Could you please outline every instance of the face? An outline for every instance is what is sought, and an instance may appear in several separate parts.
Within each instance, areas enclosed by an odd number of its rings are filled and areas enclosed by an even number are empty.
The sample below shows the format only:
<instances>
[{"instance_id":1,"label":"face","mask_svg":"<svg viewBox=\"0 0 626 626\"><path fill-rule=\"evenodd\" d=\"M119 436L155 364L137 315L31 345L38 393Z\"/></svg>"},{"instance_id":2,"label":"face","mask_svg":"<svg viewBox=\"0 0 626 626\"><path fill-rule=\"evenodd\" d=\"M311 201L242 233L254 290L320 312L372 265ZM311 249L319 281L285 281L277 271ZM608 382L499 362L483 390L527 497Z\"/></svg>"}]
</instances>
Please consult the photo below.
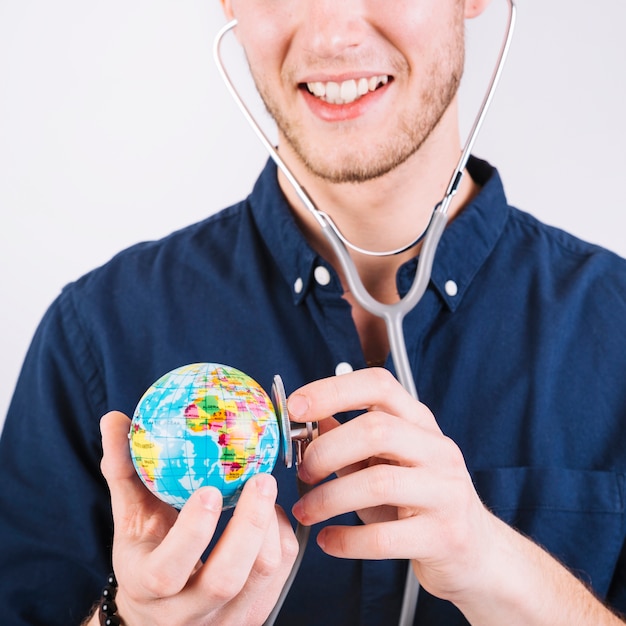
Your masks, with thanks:
<instances>
[{"instance_id":1,"label":"face","mask_svg":"<svg viewBox=\"0 0 626 626\"><path fill-rule=\"evenodd\" d=\"M410 158L431 136L455 97L463 70L465 3L458 0L225 0L226 12L238 19L237 36L245 51L256 86L278 127L281 153L299 160L316 176L334 183L367 181L386 174Z\"/></svg>"}]
</instances>

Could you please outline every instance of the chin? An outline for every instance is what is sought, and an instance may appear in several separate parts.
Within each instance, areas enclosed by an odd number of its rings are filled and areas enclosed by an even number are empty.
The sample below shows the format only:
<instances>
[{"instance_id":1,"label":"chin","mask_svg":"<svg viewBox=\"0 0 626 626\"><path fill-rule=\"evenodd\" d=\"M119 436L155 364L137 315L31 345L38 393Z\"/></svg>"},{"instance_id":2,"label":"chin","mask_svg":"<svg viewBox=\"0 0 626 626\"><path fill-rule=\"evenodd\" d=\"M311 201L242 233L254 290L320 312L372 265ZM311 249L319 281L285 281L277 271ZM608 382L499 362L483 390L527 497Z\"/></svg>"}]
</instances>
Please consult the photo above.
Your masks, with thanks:
<instances>
[{"instance_id":1,"label":"chin","mask_svg":"<svg viewBox=\"0 0 626 626\"><path fill-rule=\"evenodd\" d=\"M297 151L296 152L310 173L327 182L335 184L356 184L368 182L381 178L395 170L407 161L419 148L419 146L401 151L394 150L391 154L376 155L366 160L359 160L354 158L355 153L361 153L358 149L342 158L327 159L321 156L317 157L307 156Z\"/></svg>"}]
</instances>

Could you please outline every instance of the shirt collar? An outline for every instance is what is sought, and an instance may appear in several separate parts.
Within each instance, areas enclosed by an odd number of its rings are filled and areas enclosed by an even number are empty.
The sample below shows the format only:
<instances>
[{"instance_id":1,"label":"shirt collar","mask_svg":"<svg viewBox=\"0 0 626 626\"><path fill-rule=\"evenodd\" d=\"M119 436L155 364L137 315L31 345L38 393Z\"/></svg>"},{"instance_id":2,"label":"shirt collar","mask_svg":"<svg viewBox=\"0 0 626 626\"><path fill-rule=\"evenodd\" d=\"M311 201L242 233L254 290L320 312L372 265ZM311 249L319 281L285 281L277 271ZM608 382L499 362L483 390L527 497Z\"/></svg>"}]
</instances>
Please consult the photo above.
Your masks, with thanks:
<instances>
[{"instance_id":1,"label":"shirt collar","mask_svg":"<svg viewBox=\"0 0 626 626\"><path fill-rule=\"evenodd\" d=\"M458 307L473 279L495 246L503 230L509 211L501 179L496 169L483 160L472 157L468 164L468 171L481 190L475 198L446 228L439 243L433 267L431 283L450 310L454 311ZM301 303L311 286L315 267L322 264L330 268L307 243L296 223L290 208L278 184L276 167L270 158L258 179L249 200L256 223L269 249L291 290L295 304ZM412 260L401 267L398 276L398 289L402 296L408 291L413 281L416 260ZM340 289L335 273L331 271L332 280L336 283L335 288Z\"/></svg>"},{"instance_id":2,"label":"shirt collar","mask_svg":"<svg viewBox=\"0 0 626 626\"><path fill-rule=\"evenodd\" d=\"M433 285L450 310L455 311L460 304L472 281L493 250L502 233L509 214L509 210L502 182L497 170L485 161L472 157L468 163L468 171L473 180L482 188L470 204L446 227L438 246L431 279Z\"/></svg>"},{"instance_id":3,"label":"shirt collar","mask_svg":"<svg viewBox=\"0 0 626 626\"><path fill-rule=\"evenodd\" d=\"M249 198L251 209L259 230L278 266L290 287L295 304L302 302L310 287L315 263L319 260L319 256L308 244L297 225L289 205L278 183L277 167L270 158L259 177Z\"/></svg>"}]
</instances>

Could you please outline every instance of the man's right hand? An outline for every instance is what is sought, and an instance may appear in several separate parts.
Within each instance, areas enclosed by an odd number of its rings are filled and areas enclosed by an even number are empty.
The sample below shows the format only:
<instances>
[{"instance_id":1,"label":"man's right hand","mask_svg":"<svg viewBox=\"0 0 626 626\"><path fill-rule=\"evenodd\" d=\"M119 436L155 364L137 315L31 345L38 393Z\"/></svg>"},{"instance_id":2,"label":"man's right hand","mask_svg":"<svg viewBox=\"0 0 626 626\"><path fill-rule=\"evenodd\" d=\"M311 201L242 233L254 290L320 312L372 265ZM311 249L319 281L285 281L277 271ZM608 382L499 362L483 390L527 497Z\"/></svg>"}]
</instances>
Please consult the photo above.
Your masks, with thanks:
<instances>
[{"instance_id":1,"label":"man's right hand","mask_svg":"<svg viewBox=\"0 0 626 626\"><path fill-rule=\"evenodd\" d=\"M246 483L231 520L206 561L199 560L213 536L221 513L222 499L218 490L211 487L198 489L179 512L159 500L147 490L135 472L130 456L127 436L130 425L129 417L116 411L103 416L101 423L103 450L102 471L110 489L114 524L113 565L119 587L116 598L118 613L125 623L133 626L167 624L203 625L262 624L275 604L296 558L298 547L292 528L284 513L276 504L277 486L274 478L266 473L255 476Z\"/></svg>"}]
</instances>

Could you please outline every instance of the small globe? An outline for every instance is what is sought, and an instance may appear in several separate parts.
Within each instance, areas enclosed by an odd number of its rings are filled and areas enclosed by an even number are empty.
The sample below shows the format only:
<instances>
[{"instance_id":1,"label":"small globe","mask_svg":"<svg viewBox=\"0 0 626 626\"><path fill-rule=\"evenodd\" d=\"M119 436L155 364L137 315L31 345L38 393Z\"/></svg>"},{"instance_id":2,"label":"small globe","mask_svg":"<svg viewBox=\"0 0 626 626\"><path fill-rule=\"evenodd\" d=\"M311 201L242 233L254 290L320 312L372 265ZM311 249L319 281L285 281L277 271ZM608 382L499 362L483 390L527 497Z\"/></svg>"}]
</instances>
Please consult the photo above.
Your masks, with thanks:
<instances>
[{"instance_id":1,"label":"small globe","mask_svg":"<svg viewBox=\"0 0 626 626\"><path fill-rule=\"evenodd\" d=\"M269 397L255 380L235 368L215 363L198 363L177 368L161 377L148 389L139 402L133 416L129 435L131 456L137 473L148 489L166 503L180 509L195 490L204 486L215 486L222 492L224 509L235 506L245 482L252 476L261 472L271 473L280 450L280 435L277 417Z\"/></svg>"}]
</instances>

